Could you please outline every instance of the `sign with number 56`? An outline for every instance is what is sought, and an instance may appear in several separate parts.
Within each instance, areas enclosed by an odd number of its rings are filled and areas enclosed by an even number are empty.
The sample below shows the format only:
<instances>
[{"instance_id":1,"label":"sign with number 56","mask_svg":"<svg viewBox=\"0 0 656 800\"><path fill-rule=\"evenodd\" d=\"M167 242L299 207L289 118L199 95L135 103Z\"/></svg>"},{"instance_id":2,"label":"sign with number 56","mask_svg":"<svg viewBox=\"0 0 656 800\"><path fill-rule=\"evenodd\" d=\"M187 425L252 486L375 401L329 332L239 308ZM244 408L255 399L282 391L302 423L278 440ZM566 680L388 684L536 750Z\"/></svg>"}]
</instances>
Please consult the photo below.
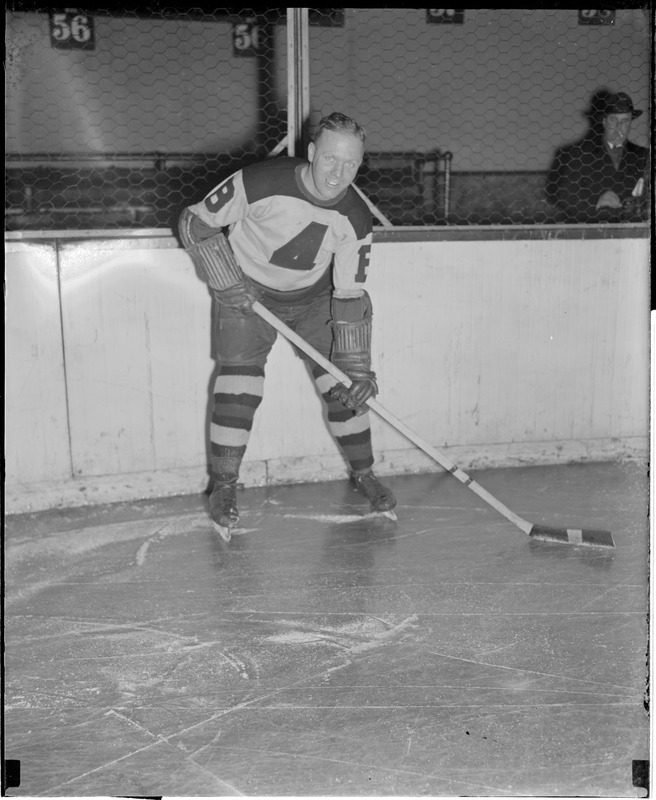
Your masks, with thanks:
<instances>
[{"instance_id":1,"label":"sign with number 56","mask_svg":"<svg viewBox=\"0 0 656 800\"><path fill-rule=\"evenodd\" d=\"M51 46L58 49L78 49L91 50L95 49L94 21L92 17L75 9L66 9L62 11L51 11L49 15L50 25L50 36Z\"/></svg>"}]
</instances>

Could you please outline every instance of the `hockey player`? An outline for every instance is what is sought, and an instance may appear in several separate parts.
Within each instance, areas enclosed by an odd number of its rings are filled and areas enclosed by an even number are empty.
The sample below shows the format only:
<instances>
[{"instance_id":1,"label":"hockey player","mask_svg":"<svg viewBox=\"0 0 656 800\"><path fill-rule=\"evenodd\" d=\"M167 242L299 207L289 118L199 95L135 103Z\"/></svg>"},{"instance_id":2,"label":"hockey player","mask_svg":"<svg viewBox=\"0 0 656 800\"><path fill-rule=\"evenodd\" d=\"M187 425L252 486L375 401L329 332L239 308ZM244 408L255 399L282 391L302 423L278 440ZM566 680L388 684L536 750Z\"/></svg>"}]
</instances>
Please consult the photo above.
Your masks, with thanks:
<instances>
[{"instance_id":1,"label":"hockey player","mask_svg":"<svg viewBox=\"0 0 656 800\"><path fill-rule=\"evenodd\" d=\"M278 333L251 309L256 299L345 372L352 382L348 389L313 362L310 370L326 406L329 426L348 462L353 481L375 512L389 512L397 504L393 494L374 476L370 425L366 402L378 393L370 355L372 303L364 287L372 239L371 213L351 185L364 158L365 130L350 118L335 112L320 121L306 158L277 157L240 169L213 189L203 200L182 211L179 224L181 242L205 278L217 303L215 325L216 357L219 367L214 389L210 436L210 455L213 485L209 503L210 517L220 531L234 527L239 520L235 491L255 412L262 401L265 363Z\"/></svg>"}]
</instances>

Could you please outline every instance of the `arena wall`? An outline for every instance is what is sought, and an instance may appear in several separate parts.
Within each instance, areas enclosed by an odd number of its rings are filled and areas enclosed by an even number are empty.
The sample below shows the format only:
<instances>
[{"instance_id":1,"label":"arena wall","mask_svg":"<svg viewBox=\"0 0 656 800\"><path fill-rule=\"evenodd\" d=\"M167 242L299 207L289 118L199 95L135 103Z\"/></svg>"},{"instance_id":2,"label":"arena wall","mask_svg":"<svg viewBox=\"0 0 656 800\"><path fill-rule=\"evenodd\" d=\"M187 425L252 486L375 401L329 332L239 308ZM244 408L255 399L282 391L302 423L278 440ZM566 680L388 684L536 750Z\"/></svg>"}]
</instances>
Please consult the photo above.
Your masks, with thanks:
<instances>
[{"instance_id":1,"label":"arena wall","mask_svg":"<svg viewBox=\"0 0 656 800\"><path fill-rule=\"evenodd\" d=\"M380 381L379 401L399 419L465 469L487 467L646 457L648 440L649 243L644 225L604 229L556 228L377 231L367 286L375 304L373 359ZM170 231L144 231L137 233L9 234L6 242L5 407L5 511L11 512L204 491L208 480L206 445L208 398L214 364L211 355L210 295ZM326 428L320 401L301 361L281 339L270 356L264 400L257 416L241 478L246 486L343 478L347 468ZM439 466L381 419L373 418L374 444L381 474L439 470Z\"/></svg>"}]
</instances>

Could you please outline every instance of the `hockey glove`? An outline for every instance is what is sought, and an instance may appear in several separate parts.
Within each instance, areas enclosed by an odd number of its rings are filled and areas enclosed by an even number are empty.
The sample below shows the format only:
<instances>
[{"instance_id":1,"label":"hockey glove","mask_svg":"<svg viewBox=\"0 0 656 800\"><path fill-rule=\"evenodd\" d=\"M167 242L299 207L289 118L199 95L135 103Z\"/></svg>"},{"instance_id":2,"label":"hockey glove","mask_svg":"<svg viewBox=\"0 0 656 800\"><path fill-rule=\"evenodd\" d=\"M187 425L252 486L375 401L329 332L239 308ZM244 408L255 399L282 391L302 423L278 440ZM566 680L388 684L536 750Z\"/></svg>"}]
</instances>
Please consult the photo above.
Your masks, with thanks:
<instances>
[{"instance_id":1,"label":"hockey glove","mask_svg":"<svg viewBox=\"0 0 656 800\"><path fill-rule=\"evenodd\" d=\"M353 382L348 389L340 383L331 390L331 395L339 399L345 407L354 410L358 416L367 411L366 402L377 394L378 390L375 373L371 369L371 328L372 324L371 301L365 291L361 297L350 299L333 299L333 323L334 345L331 359Z\"/></svg>"},{"instance_id":2,"label":"hockey glove","mask_svg":"<svg viewBox=\"0 0 656 800\"><path fill-rule=\"evenodd\" d=\"M330 391L330 395L341 402L348 409L354 410L357 416L359 416L367 412L368 408L366 404L368 400L374 397L378 391L378 387L376 382L374 373L370 372L366 378L360 380L352 378L353 382L349 388L340 383L333 387Z\"/></svg>"}]
</instances>

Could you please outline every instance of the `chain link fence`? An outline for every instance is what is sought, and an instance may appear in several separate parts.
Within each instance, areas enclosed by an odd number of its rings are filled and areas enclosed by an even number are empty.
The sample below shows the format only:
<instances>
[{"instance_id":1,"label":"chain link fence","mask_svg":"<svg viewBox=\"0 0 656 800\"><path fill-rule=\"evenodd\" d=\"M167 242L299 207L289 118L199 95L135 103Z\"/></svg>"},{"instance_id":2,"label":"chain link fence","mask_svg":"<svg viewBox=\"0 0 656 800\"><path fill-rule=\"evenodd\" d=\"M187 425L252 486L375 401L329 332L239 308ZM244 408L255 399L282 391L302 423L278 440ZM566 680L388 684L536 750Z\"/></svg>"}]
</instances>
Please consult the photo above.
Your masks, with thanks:
<instances>
[{"instance_id":1,"label":"chain link fence","mask_svg":"<svg viewBox=\"0 0 656 800\"><path fill-rule=\"evenodd\" d=\"M649 147L651 23L646 8L594 11L562 9L309 9L311 125L335 109L353 117L367 129L367 155L356 181L393 225L504 225L591 221L572 204L563 205L555 168L569 145L600 130L599 103L606 92L626 92L641 115L631 119L630 139L643 148ZM147 7L53 11L9 3L6 18L6 229L11 230L174 228L181 208L201 198L235 169L276 153L287 130L287 9L184 9ZM599 165L576 151L571 159L575 199ZM605 216L609 220L643 220L648 213L649 188L644 183L630 209Z\"/></svg>"}]
</instances>

